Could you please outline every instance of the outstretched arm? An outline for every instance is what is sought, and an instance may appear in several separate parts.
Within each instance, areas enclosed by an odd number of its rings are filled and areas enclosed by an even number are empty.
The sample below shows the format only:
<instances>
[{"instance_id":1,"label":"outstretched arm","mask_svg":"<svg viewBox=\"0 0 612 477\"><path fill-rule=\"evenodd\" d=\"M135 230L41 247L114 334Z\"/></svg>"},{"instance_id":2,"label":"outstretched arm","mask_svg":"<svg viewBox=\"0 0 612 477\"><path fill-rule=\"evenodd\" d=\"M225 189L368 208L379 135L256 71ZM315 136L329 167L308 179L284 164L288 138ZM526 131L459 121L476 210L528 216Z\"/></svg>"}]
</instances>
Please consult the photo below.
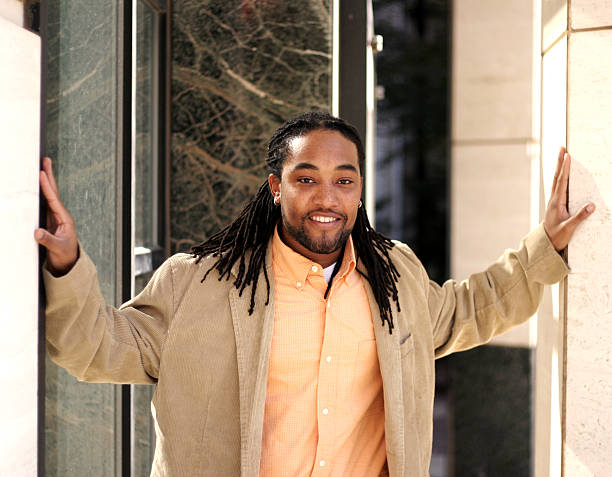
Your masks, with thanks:
<instances>
[{"instance_id":1,"label":"outstretched arm","mask_svg":"<svg viewBox=\"0 0 612 477\"><path fill-rule=\"evenodd\" d=\"M161 352L170 320L174 312L174 293L172 263L166 260L140 295L119 309L107 305L100 291L95 266L84 251L80 250L73 218L61 201L49 158L43 158L43 169L40 173L40 185L48 204L47 229L39 228L34 233L35 239L47 249L47 259L43 273L46 297L46 329L47 349L52 360L66 369L80 380L100 382L135 383L151 383L157 379Z\"/></svg>"},{"instance_id":2,"label":"outstretched arm","mask_svg":"<svg viewBox=\"0 0 612 477\"><path fill-rule=\"evenodd\" d=\"M564 249L567 245L578 225L594 212L595 208L594 204L590 202L586 204L577 212L571 216L567 207L567 192L571 163L571 158L564 147L560 147L557 164L552 187L551 196L545 212L545 216L543 224L546 232L553 245L557 251Z\"/></svg>"},{"instance_id":3,"label":"outstretched arm","mask_svg":"<svg viewBox=\"0 0 612 477\"><path fill-rule=\"evenodd\" d=\"M588 203L572 216L567 209L567 192L571 158L564 148L560 148L551 195L542 224L525 237L518 250L508 250L497 261L484 272L473 274L469 279L459 283L449 279L442 287L430 281L428 299L434 334L434 342L437 357L485 343L493 337L522 322L535 312L540 302L543 286L557 282L568 272L567 267L557 252L565 248L577 227L595 210L594 204Z\"/></svg>"}]
</instances>

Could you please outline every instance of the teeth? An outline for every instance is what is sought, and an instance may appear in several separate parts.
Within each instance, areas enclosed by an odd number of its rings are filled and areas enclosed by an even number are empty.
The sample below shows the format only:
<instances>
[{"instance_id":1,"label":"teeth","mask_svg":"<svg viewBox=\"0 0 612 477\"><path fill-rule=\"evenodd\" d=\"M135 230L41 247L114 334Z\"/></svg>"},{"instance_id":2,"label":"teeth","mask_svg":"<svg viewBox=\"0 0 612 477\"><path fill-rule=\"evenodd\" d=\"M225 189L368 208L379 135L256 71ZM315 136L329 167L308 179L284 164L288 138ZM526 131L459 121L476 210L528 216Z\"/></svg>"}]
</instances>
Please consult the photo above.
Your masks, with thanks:
<instances>
[{"instance_id":1,"label":"teeth","mask_svg":"<svg viewBox=\"0 0 612 477\"><path fill-rule=\"evenodd\" d=\"M329 223L334 221L338 219L331 217L316 216L312 216L314 217L311 217L311 220L324 223Z\"/></svg>"}]
</instances>

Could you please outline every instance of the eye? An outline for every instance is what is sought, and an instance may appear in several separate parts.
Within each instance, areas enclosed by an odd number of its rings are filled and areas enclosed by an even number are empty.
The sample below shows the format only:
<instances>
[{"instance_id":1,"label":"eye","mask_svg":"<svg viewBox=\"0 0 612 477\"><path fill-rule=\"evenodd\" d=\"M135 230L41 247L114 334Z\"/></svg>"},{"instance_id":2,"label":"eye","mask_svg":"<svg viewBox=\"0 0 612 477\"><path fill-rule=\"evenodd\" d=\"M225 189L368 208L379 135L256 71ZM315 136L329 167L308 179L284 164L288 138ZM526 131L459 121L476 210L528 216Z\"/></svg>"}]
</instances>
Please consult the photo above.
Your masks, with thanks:
<instances>
[{"instance_id":1,"label":"eye","mask_svg":"<svg viewBox=\"0 0 612 477\"><path fill-rule=\"evenodd\" d=\"M301 177L297 180L299 183L308 184L314 183L314 181L312 178L308 177Z\"/></svg>"},{"instance_id":2,"label":"eye","mask_svg":"<svg viewBox=\"0 0 612 477\"><path fill-rule=\"evenodd\" d=\"M338 180L338 183L342 185L349 185L354 183L355 182L351 179L342 179Z\"/></svg>"}]
</instances>

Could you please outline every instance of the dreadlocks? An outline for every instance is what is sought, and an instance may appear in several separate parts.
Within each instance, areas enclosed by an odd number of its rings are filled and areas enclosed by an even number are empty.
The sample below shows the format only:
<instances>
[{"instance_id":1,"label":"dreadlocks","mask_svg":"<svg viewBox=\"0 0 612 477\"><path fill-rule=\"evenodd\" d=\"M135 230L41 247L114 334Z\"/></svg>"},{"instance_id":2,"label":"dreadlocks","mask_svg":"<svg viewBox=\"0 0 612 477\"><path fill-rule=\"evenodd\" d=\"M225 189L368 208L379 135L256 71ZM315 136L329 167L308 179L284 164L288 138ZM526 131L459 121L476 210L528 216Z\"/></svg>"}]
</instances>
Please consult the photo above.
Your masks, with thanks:
<instances>
[{"instance_id":1,"label":"dreadlocks","mask_svg":"<svg viewBox=\"0 0 612 477\"><path fill-rule=\"evenodd\" d=\"M253 313L255 305L255 296L259 276L262 269L267 289L266 307L269 303L270 283L265 264L265 258L268 244L281 217L280 207L275 206L267 181L260 187L255 197L243 210L235 221L202 243L192 248L191 252L197 263L206 256L218 257L217 261L208 269L201 281L205 280L211 271L218 270L220 280L229 280L232 268L238 261L238 272L234 284L241 296L246 287L251 286L249 315ZM371 227L364 207L359 207L354 227L351 233L358 259L363 261L367 274L362 274L370 284L379 309L383 325L387 321L390 334L394 327L390 298L394 300L399 313L400 308L396 283L399 278L399 273L390 258L389 251L394 245L390 239L377 232ZM289 152L291 140L317 130L326 130L337 131L357 147L360 170L364 170L365 154L361 140L355 128L343 120L325 113L309 112L285 123L274 134L269 142L266 162L270 173L280 178L284 162ZM245 252L251 251L250 255Z\"/></svg>"}]
</instances>

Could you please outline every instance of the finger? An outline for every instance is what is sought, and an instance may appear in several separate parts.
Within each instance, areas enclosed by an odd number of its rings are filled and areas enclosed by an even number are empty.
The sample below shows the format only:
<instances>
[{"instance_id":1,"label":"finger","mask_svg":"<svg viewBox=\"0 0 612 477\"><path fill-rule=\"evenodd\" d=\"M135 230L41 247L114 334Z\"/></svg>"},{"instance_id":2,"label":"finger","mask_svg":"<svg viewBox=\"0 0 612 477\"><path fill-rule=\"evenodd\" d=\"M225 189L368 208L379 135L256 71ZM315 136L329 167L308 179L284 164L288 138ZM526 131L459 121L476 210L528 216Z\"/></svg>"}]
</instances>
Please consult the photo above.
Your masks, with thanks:
<instances>
[{"instance_id":1,"label":"finger","mask_svg":"<svg viewBox=\"0 0 612 477\"><path fill-rule=\"evenodd\" d=\"M71 216L63 205L56 192L51 185L48 177L45 171L40 171L40 185L44 196L47 201L50 210L58 224L70 221L71 220Z\"/></svg>"},{"instance_id":2,"label":"finger","mask_svg":"<svg viewBox=\"0 0 612 477\"><path fill-rule=\"evenodd\" d=\"M558 184L560 204L566 206L567 206L567 195L569 179L571 164L571 157L569 153L566 153L564 157L563 165L561 173L559 179Z\"/></svg>"},{"instance_id":3,"label":"finger","mask_svg":"<svg viewBox=\"0 0 612 477\"><path fill-rule=\"evenodd\" d=\"M48 157L43 157L43 169L47 175L50 184L52 188L55 192L59 198L59 192L54 175L52 165L52 160Z\"/></svg>"},{"instance_id":4,"label":"finger","mask_svg":"<svg viewBox=\"0 0 612 477\"><path fill-rule=\"evenodd\" d=\"M37 228L34 234L34 237L37 242L47 248L51 252L59 253L62 249L62 241L54 236L43 228Z\"/></svg>"},{"instance_id":5,"label":"finger","mask_svg":"<svg viewBox=\"0 0 612 477\"><path fill-rule=\"evenodd\" d=\"M569 176L569 167L571 160L569 153L565 153L560 172L557 178L556 184L554 189L552 195L557 203L565 207L567 203L567 188Z\"/></svg>"},{"instance_id":6,"label":"finger","mask_svg":"<svg viewBox=\"0 0 612 477\"><path fill-rule=\"evenodd\" d=\"M572 234L578 226L581 223L593 213L595 209L595 205L592 203L588 203L581 208L578 212L569 218L563 223L563 227L565 228Z\"/></svg>"},{"instance_id":7,"label":"finger","mask_svg":"<svg viewBox=\"0 0 612 477\"><path fill-rule=\"evenodd\" d=\"M558 158L557 162L553 179L552 188L553 195L556 189L559 176L561 172L564 159L564 158L566 151L565 147L561 146L560 150L559 151Z\"/></svg>"}]
</instances>

